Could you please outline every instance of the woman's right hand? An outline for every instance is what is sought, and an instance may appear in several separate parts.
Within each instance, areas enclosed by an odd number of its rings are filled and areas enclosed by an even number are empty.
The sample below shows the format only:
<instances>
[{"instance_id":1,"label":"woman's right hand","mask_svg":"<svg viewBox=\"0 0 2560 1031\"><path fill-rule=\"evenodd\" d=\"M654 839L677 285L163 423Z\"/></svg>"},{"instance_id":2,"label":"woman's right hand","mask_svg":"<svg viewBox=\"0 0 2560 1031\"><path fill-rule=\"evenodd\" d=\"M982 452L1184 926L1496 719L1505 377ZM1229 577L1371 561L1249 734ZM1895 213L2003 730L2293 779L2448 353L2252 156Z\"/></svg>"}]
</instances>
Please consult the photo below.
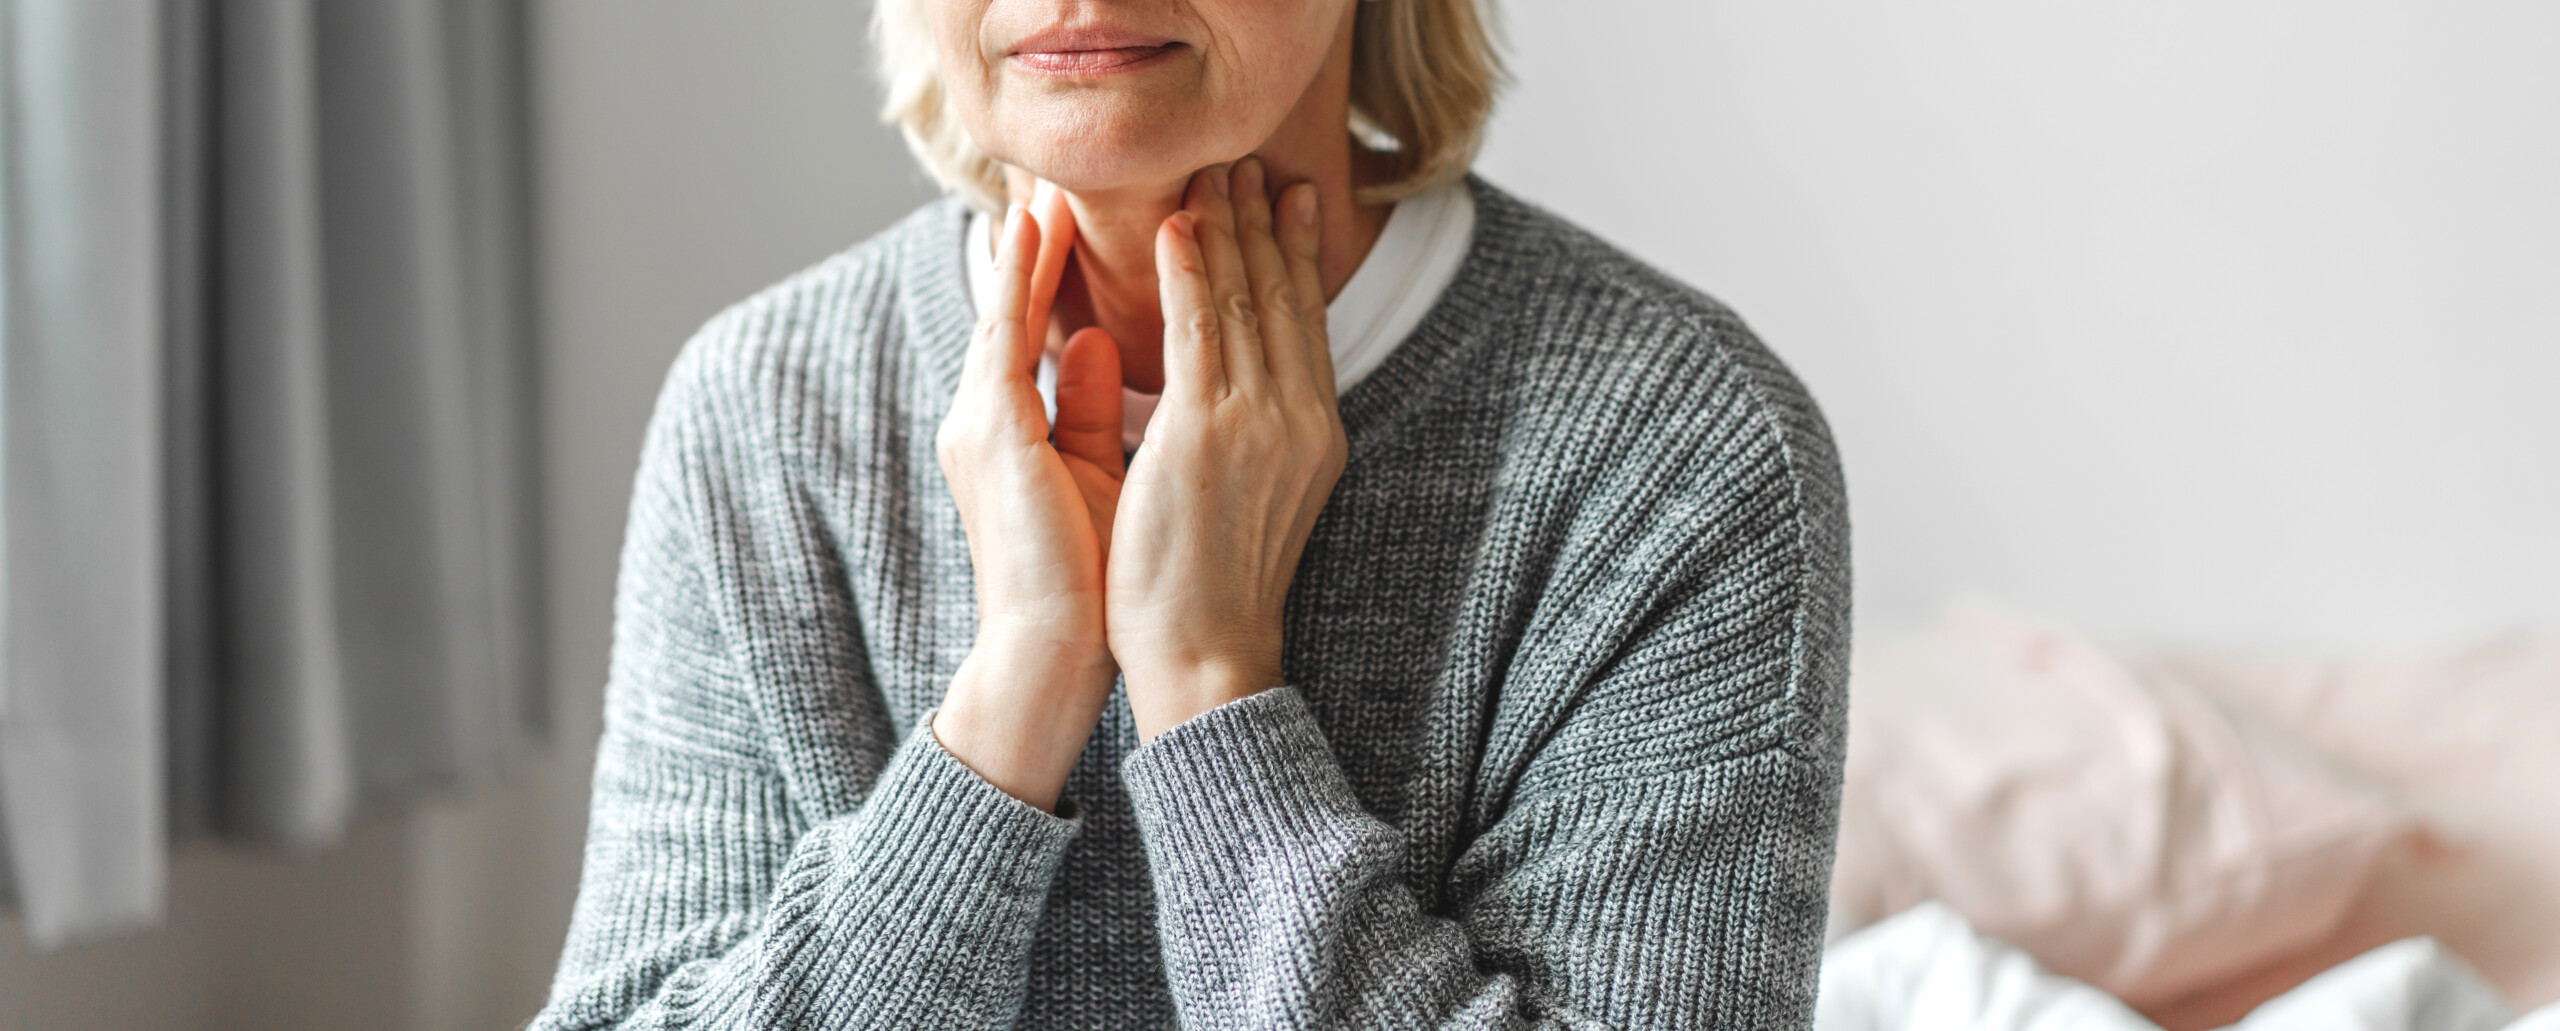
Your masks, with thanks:
<instances>
[{"instance_id":1,"label":"woman's right hand","mask_svg":"<svg viewBox=\"0 0 2560 1031\"><path fill-rule=\"evenodd\" d=\"M1122 406L1117 345L1099 329L1084 330L1069 340L1059 358L1055 439L1034 379L1046 338L1046 315L1073 232L1072 217L1054 188L1035 195L1039 219L1018 205L1008 211L997 246L998 298L977 325L952 407L938 430L937 454L968 538L979 619L977 635L929 729L944 748L991 784L1026 803L1050 810L1100 716L1117 674L1106 641L1104 561L1125 466L1121 445Z\"/></svg>"}]
</instances>

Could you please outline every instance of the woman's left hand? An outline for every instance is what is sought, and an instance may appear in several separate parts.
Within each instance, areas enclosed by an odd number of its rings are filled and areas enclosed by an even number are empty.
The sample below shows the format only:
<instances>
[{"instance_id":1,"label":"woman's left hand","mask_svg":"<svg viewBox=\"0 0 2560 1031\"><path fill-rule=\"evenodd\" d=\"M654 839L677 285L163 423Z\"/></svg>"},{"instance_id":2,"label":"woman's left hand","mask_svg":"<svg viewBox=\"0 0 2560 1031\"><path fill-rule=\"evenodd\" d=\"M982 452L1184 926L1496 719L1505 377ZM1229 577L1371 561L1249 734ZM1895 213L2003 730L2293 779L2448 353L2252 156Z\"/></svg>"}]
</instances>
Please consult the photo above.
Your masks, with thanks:
<instances>
[{"instance_id":1,"label":"woman's left hand","mask_svg":"<svg viewBox=\"0 0 2560 1031\"><path fill-rule=\"evenodd\" d=\"M1297 184L1270 201L1260 161L1249 159L1194 174L1182 209L1160 226L1155 244L1164 333L1165 389L1119 497L1107 575L1108 636L1142 739L1149 739L1210 708L1281 684L1282 612L1303 545L1346 462L1347 446L1338 413L1318 265L1317 197L1311 184Z\"/></svg>"}]
</instances>

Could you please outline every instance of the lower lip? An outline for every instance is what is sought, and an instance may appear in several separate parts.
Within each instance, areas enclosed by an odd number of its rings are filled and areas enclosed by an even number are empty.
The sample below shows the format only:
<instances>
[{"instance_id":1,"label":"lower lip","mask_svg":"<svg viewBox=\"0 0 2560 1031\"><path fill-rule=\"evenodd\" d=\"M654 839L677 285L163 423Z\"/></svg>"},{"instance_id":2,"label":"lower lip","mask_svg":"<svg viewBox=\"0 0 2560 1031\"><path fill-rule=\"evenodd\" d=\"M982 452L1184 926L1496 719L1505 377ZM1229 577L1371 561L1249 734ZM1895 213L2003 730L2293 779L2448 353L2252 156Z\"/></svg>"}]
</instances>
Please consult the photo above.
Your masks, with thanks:
<instances>
[{"instance_id":1,"label":"lower lip","mask_svg":"<svg viewBox=\"0 0 2560 1031\"><path fill-rule=\"evenodd\" d=\"M1052 52L1020 52L1010 55L1009 60L1019 68L1037 74L1061 76L1088 76L1131 70L1154 63L1177 49L1181 44L1169 43L1160 46Z\"/></svg>"}]
</instances>

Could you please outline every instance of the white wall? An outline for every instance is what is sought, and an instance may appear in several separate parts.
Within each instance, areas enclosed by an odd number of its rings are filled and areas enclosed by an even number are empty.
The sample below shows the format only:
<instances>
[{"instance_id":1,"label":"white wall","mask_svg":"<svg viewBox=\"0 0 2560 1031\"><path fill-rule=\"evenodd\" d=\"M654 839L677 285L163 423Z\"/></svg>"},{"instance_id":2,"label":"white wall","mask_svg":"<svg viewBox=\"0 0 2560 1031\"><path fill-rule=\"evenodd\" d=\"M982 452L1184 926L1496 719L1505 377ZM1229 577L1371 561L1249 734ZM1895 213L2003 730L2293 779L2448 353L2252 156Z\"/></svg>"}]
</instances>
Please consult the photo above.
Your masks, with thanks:
<instances>
[{"instance_id":1,"label":"white wall","mask_svg":"<svg viewBox=\"0 0 2560 1031\"><path fill-rule=\"evenodd\" d=\"M1862 620L1912 620L1952 591L1976 591L2122 634L2349 644L2434 640L2529 622L2560 626L2560 5L2539 2L2058 4L2011 0L1925 4L1661 2L1638 5L1509 4L1517 76L1480 169L1729 302L1814 386L1847 456Z\"/></svg>"}]
</instances>

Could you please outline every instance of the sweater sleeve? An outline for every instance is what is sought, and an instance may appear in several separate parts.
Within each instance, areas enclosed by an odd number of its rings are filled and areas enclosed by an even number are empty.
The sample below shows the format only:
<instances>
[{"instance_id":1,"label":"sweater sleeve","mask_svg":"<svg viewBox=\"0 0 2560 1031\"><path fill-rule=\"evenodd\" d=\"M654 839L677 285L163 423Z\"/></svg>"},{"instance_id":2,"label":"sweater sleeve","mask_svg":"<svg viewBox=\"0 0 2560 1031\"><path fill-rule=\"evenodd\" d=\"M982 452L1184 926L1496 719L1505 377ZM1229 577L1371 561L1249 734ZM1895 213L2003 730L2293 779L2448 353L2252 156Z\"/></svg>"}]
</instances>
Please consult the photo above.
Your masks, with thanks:
<instances>
[{"instance_id":1,"label":"sweater sleeve","mask_svg":"<svg viewBox=\"0 0 2560 1031\"><path fill-rule=\"evenodd\" d=\"M1761 539L1711 550L1628 622L1636 628L1600 667L1564 678L1581 686L1543 708L1515 779L1478 787L1495 795L1448 870L1410 870L1403 833L1361 805L1299 688L1281 687L1203 713L1133 752L1122 768L1151 864L1166 971L1185 1025L1221 1027L1498 1028L1809 1028L1837 816L1846 627L1845 527L1782 519ZM1515 659L1515 670L1557 664L1556 654ZM1781 483L1772 504L1792 506Z\"/></svg>"},{"instance_id":2,"label":"sweater sleeve","mask_svg":"<svg viewBox=\"0 0 2560 1031\"><path fill-rule=\"evenodd\" d=\"M710 583L713 559L700 544L723 474L705 404L693 403L681 364L652 423L641 466L617 593L615 637L581 886L551 997L533 1028L792 1027L1007 1028L1023 1006L1028 951L1055 869L1080 823L1029 807L993 788L939 746L925 721L892 749L857 807L813 820L772 757L765 699L772 694L756 663L743 660Z\"/></svg>"}]
</instances>

